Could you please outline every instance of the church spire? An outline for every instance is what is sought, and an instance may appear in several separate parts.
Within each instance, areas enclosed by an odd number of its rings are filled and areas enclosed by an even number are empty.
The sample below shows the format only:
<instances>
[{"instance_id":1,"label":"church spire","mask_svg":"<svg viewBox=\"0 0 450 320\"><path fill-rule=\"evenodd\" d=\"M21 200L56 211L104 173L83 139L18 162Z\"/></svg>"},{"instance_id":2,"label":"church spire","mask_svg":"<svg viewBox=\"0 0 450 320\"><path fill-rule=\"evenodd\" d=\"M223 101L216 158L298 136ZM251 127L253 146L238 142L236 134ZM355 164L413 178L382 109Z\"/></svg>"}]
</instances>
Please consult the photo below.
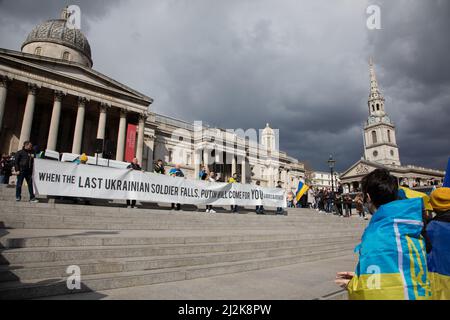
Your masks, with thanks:
<instances>
[{"instance_id":1,"label":"church spire","mask_svg":"<svg viewBox=\"0 0 450 320\"><path fill-rule=\"evenodd\" d=\"M369 99L377 99L377 98L381 99L383 98L379 89L374 68L373 59L374 58L370 57L369 62L370 82L370 87L371 85L370 91L370 95Z\"/></svg>"},{"instance_id":2,"label":"church spire","mask_svg":"<svg viewBox=\"0 0 450 320\"><path fill-rule=\"evenodd\" d=\"M377 80L374 68L373 59L374 58L370 57L369 62L370 84L370 92L368 101L369 113L370 116L385 116L384 105L385 100L381 93L379 89Z\"/></svg>"}]
</instances>

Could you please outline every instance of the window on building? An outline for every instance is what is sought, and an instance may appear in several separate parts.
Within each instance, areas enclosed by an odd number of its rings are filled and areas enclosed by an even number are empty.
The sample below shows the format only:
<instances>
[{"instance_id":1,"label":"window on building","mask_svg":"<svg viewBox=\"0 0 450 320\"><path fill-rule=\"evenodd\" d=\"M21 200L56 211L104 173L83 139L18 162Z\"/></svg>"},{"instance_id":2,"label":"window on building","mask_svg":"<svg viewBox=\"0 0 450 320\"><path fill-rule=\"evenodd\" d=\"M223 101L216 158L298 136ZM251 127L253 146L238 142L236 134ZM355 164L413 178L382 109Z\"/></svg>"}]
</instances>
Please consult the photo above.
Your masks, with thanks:
<instances>
[{"instance_id":1,"label":"window on building","mask_svg":"<svg viewBox=\"0 0 450 320\"><path fill-rule=\"evenodd\" d=\"M377 135L376 131L372 131L372 140L373 144L376 144L377 142Z\"/></svg>"},{"instance_id":2,"label":"window on building","mask_svg":"<svg viewBox=\"0 0 450 320\"><path fill-rule=\"evenodd\" d=\"M172 162L173 158L173 151L171 150L169 150L168 158L168 162Z\"/></svg>"},{"instance_id":3,"label":"window on building","mask_svg":"<svg viewBox=\"0 0 450 320\"><path fill-rule=\"evenodd\" d=\"M63 53L63 55L62 59L66 61L70 61L70 53L66 51L66 52Z\"/></svg>"},{"instance_id":4,"label":"window on building","mask_svg":"<svg viewBox=\"0 0 450 320\"><path fill-rule=\"evenodd\" d=\"M391 156L394 156L394 152L395 151L391 150L390 151Z\"/></svg>"},{"instance_id":5,"label":"window on building","mask_svg":"<svg viewBox=\"0 0 450 320\"><path fill-rule=\"evenodd\" d=\"M373 154L374 157L377 157L378 155L378 151L374 151Z\"/></svg>"},{"instance_id":6,"label":"window on building","mask_svg":"<svg viewBox=\"0 0 450 320\"><path fill-rule=\"evenodd\" d=\"M380 109L380 108L379 104L376 104L376 108L378 112Z\"/></svg>"},{"instance_id":7,"label":"window on building","mask_svg":"<svg viewBox=\"0 0 450 320\"><path fill-rule=\"evenodd\" d=\"M389 143L391 143L391 131L389 130L387 130L388 140Z\"/></svg>"},{"instance_id":8,"label":"window on building","mask_svg":"<svg viewBox=\"0 0 450 320\"><path fill-rule=\"evenodd\" d=\"M42 48L41 47L37 47L35 50L35 55L41 55L42 51Z\"/></svg>"}]
</instances>

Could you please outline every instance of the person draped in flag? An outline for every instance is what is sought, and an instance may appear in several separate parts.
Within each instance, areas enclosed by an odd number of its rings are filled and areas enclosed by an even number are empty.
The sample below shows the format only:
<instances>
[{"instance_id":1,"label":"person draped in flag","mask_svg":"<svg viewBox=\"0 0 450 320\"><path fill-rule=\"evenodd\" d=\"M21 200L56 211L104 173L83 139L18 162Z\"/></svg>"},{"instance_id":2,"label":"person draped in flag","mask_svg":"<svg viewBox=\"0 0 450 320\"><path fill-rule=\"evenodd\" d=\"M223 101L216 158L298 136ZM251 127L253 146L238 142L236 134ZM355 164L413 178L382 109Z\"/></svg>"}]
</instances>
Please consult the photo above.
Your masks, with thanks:
<instances>
[{"instance_id":1,"label":"person draped in flag","mask_svg":"<svg viewBox=\"0 0 450 320\"><path fill-rule=\"evenodd\" d=\"M385 169L377 169L362 178L362 190L365 202L372 217L362 236L361 242L355 249L359 254L359 260L355 272L337 272L335 283L347 289L350 300L428 300L432 298L430 279L427 268L427 259L424 239L421 233L424 226L422 213L424 205L422 198L415 198L398 200L398 180Z\"/></svg>"},{"instance_id":2,"label":"person draped in flag","mask_svg":"<svg viewBox=\"0 0 450 320\"><path fill-rule=\"evenodd\" d=\"M450 188L447 187L438 188L431 193L430 202L436 215L428 224L426 228L426 236L429 243L427 247L428 270L430 274L431 286L434 300L450 300Z\"/></svg>"}]
</instances>

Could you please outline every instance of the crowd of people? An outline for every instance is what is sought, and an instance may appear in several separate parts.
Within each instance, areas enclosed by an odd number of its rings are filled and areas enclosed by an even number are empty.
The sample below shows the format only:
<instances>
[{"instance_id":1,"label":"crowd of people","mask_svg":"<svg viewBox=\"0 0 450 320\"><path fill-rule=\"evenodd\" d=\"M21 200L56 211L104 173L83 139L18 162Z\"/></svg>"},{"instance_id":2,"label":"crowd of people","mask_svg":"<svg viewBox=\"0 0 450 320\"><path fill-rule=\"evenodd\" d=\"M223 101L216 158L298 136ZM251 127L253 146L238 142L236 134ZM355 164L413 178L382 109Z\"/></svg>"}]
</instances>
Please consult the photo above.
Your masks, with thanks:
<instances>
[{"instance_id":1,"label":"crowd of people","mask_svg":"<svg viewBox=\"0 0 450 320\"><path fill-rule=\"evenodd\" d=\"M295 201L295 195L291 192L287 194L288 207L307 208L311 208L321 213L328 214L334 214L346 218L351 217L353 213L354 208L360 218L367 220L367 215L368 209L363 204L363 197L361 192L351 193L344 193L341 185L338 185L336 191L329 188L310 188L309 191L302 196L299 201Z\"/></svg>"}]
</instances>

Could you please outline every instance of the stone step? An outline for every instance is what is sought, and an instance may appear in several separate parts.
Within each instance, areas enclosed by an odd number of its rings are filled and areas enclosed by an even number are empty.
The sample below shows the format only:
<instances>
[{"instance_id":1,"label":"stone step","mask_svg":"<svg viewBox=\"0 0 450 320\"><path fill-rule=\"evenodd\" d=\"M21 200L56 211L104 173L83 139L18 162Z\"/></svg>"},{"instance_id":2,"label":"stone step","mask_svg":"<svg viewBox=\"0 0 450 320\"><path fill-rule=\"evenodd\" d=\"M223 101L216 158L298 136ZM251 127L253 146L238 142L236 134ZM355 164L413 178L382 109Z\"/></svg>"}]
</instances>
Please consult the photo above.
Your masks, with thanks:
<instances>
[{"instance_id":1,"label":"stone step","mask_svg":"<svg viewBox=\"0 0 450 320\"><path fill-rule=\"evenodd\" d=\"M325 221L332 223L345 223L362 224L358 219L344 219L337 217L324 216L320 214L310 215L285 216L281 221L279 216L271 215L257 215L252 213L232 214L225 212L219 212L214 214L210 214L203 212L186 212L184 211L176 212L160 210L140 209L122 209L112 208L107 211L101 209L94 211L86 211L81 206L77 209L61 207L53 208L33 207L29 206L25 207L14 207L2 206L0 209L0 216L7 215L14 215L18 216L25 213L30 216L35 215L42 215L42 214L65 217L69 216L74 217L97 219L124 219L138 219L163 218L169 221L174 220L178 221L182 220L195 221L207 221L213 219L217 222L220 221L236 221L245 220L249 222L259 222L263 221L282 222L298 222L321 223Z\"/></svg>"},{"instance_id":2,"label":"stone step","mask_svg":"<svg viewBox=\"0 0 450 320\"><path fill-rule=\"evenodd\" d=\"M72 261L80 261L92 259L100 259L134 257L152 256L194 254L218 252L227 252L241 250L255 250L272 248L293 247L297 246L301 247L310 243L321 244L326 246L332 243L340 243L345 241L338 241L334 239L329 240L325 238L317 240L283 240L261 241L235 242L213 243L209 244L159 245L154 245L104 246L76 247L34 248L12 249L7 249L2 252L2 260L0 264L5 265L12 265L37 262ZM352 243L356 242L354 238L350 238Z\"/></svg>"},{"instance_id":3,"label":"stone step","mask_svg":"<svg viewBox=\"0 0 450 320\"><path fill-rule=\"evenodd\" d=\"M306 229L317 229L344 228L353 227L358 228L363 226L358 223L340 223L332 222L318 223L296 222L282 221L283 217L279 217L279 221L235 221L231 220L225 221L211 219L207 219L194 221L182 221L165 219L164 217L160 218L135 219L129 218L118 219L110 218L85 218L81 217L40 215L16 214L2 214L0 218L6 226L10 223L24 223L26 229L28 225L39 224L72 225L88 225L92 227L97 224L104 225L108 224L111 225L133 226L150 227L167 226L180 227L208 227L212 226L217 227L244 227L249 228L254 227L269 226L273 228L280 227L293 227L300 226Z\"/></svg>"},{"instance_id":4,"label":"stone step","mask_svg":"<svg viewBox=\"0 0 450 320\"><path fill-rule=\"evenodd\" d=\"M0 194L0 199L1 207L8 207L12 208L19 207L38 207L53 208L56 206L61 208L78 210L77 208L82 207L84 211L93 211L105 210L121 210L127 212L133 211L133 210L127 209L124 201L106 201L108 200L99 201L91 200L92 205L86 206L82 204L73 204L70 202L62 202L56 199L56 203L51 202L47 199L40 199L41 203L34 204L25 199L19 202L15 202L14 196L2 198ZM142 204L138 202L138 206L139 210L134 210L134 211L147 210L160 211L165 212L170 211L170 203L146 203ZM308 214L317 214L318 212L312 209L286 208L286 211L291 213ZM192 205L183 205L182 208L186 211L205 211L205 205L196 206ZM242 210L254 213L255 209L254 206L239 206ZM220 211L230 211L230 206L216 206L215 208ZM268 213L275 213L275 208L267 208Z\"/></svg>"},{"instance_id":5,"label":"stone step","mask_svg":"<svg viewBox=\"0 0 450 320\"><path fill-rule=\"evenodd\" d=\"M216 228L227 227L245 228L276 227L291 227L302 226L302 228L321 228L325 229L336 228L343 226L359 228L363 228L365 224L356 219L340 219L333 221L326 221L322 223L316 223L305 221L295 221L295 219L287 220L285 216L273 217L270 219L250 220L245 218L235 219L231 217L224 219L204 216L194 220L187 216L182 219L174 219L163 216L156 217L150 216L144 219L99 217L82 217L58 215L37 214L30 214L24 212L15 214L5 213L0 213L0 219L6 227L17 228L27 228L31 229L35 228L84 229L83 226L87 229L106 229L110 230L115 228L124 229L136 228L137 230L142 229L162 229L170 227L177 228L196 228L198 229L212 227ZM237 217L240 215L233 215Z\"/></svg>"},{"instance_id":6,"label":"stone step","mask_svg":"<svg viewBox=\"0 0 450 320\"><path fill-rule=\"evenodd\" d=\"M192 236L136 237L124 237L111 235L107 237L93 236L86 232L79 232L80 236L67 234L59 236L47 237L46 236L36 237L8 238L4 237L0 239L0 243L5 249L45 247L73 247L96 246L116 246L139 245L189 244L192 243L210 243L233 242L272 240L307 240L336 239L359 238L359 233L352 229L342 229L339 231L332 231L324 235L319 235L313 230L303 230L299 233L261 234L248 235L248 234L227 235L205 236Z\"/></svg>"},{"instance_id":7,"label":"stone step","mask_svg":"<svg viewBox=\"0 0 450 320\"><path fill-rule=\"evenodd\" d=\"M123 272L159 269L188 266L202 265L227 262L234 262L251 259L259 259L280 256L290 256L313 253L327 250L346 250L350 253L353 247L353 241L340 241L325 244L309 243L301 246L285 247L253 250L238 250L230 252L218 252L198 254L192 254L143 257L113 258L98 260L98 259L66 261L32 263L17 265L6 265L0 266L0 282L5 282L17 280L26 281L36 279L62 277L67 276L66 271L67 267L71 265L76 265L80 267L82 275L100 274L104 274L116 272Z\"/></svg>"},{"instance_id":8,"label":"stone step","mask_svg":"<svg viewBox=\"0 0 450 320\"><path fill-rule=\"evenodd\" d=\"M201 266L181 267L176 268L126 272L103 274L88 275L81 278L82 282L81 290L68 290L65 278L51 279L38 279L28 283L23 283L19 281L0 283L0 299L29 299L52 296L94 291L106 290L120 288L146 285L208 277L227 274L270 268L286 265L332 258L345 254L347 250L328 250L315 253L292 256L285 256L262 259L247 260L236 262L219 263Z\"/></svg>"}]
</instances>

